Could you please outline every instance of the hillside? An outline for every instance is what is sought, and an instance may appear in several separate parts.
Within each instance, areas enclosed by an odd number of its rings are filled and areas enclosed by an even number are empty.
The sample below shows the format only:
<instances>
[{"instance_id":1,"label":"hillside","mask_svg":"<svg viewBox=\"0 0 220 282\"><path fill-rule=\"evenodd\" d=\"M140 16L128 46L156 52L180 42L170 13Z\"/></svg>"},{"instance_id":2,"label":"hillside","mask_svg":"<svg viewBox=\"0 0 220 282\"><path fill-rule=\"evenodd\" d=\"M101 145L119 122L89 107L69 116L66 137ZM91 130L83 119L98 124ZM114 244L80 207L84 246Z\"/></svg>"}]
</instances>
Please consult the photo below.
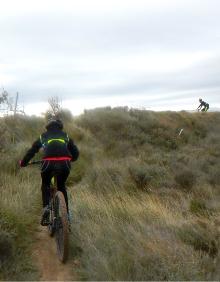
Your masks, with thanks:
<instances>
[{"instance_id":1,"label":"hillside","mask_svg":"<svg viewBox=\"0 0 220 282\"><path fill-rule=\"evenodd\" d=\"M123 108L101 108L89 111L76 118L67 113L63 115L66 131L73 137L81 152L80 159L73 166L67 185L73 214L73 231L71 235L71 256L78 261L77 271L80 280L219 280L220 208L220 157L220 113L154 112ZM40 199L40 176L35 168L27 168L20 170L17 166L17 161L40 133L44 126L44 120L38 117L0 118L0 152L1 156L0 201L0 280L39 280L39 273L34 260L29 260L41 208Z\"/></svg>"}]
</instances>

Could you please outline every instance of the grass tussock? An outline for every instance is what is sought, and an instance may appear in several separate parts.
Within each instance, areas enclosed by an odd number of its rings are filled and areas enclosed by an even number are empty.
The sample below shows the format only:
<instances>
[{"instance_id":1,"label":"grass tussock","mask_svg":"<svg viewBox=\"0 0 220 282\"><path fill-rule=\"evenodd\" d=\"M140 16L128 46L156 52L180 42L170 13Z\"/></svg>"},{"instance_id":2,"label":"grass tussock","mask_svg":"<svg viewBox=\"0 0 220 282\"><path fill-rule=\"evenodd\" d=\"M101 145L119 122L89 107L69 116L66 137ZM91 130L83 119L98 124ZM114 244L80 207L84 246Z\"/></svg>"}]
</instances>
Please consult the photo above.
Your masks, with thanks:
<instances>
[{"instance_id":1,"label":"grass tussock","mask_svg":"<svg viewBox=\"0 0 220 282\"><path fill-rule=\"evenodd\" d=\"M28 145L28 139L22 140L20 137L24 138L23 134L28 133L27 135L30 140L36 131L31 132L35 121L24 118L16 120L9 118L1 119L1 123L5 126L5 131L1 137L0 160L1 169L0 176L0 262L0 280L35 280L39 278L38 273L31 259L31 248L33 237L38 221L36 216L39 208L39 180L33 170L25 169L21 171L18 167L18 162ZM37 125L35 129L40 126L37 119Z\"/></svg>"},{"instance_id":2,"label":"grass tussock","mask_svg":"<svg viewBox=\"0 0 220 282\"><path fill-rule=\"evenodd\" d=\"M175 176L175 180L176 182L180 187L181 188L189 190L191 190L194 184L195 184L196 178L192 171L187 169L185 169L185 170L177 172Z\"/></svg>"},{"instance_id":3,"label":"grass tussock","mask_svg":"<svg viewBox=\"0 0 220 282\"><path fill-rule=\"evenodd\" d=\"M0 202L1 206L0 211L0 222L1 238L0 249L1 256L0 271L2 275L1 279L8 280L22 280L37 279L38 277L37 271L29 258L31 257L30 247L32 243L32 238L38 222L37 216L37 211L39 208L39 201L35 201L39 199L39 182L36 177L33 177L33 171L32 173L24 171L25 172L19 172L15 175L8 174L1 172L0 177L1 181L0 184L1 188L0 193Z\"/></svg>"},{"instance_id":4,"label":"grass tussock","mask_svg":"<svg viewBox=\"0 0 220 282\"><path fill-rule=\"evenodd\" d=\"M194 250L194 246L187 241L183 243L177 230L181 224L185 220L180 210L177 210L167 203L161 202L160 198L144 195L139 198L122 193L110 195L107 197L95 195L84 187L78 186L73 194L75 205L74 213L76 221L75 224L75 242L78 248L83 246L83 250L80 255L83 275L86 280L127 280L128 278L135 281L146 280L191 280L201 279L205 274L202 268L205 258L201 257L200 253Z\"/></svg>"}]
</instances>

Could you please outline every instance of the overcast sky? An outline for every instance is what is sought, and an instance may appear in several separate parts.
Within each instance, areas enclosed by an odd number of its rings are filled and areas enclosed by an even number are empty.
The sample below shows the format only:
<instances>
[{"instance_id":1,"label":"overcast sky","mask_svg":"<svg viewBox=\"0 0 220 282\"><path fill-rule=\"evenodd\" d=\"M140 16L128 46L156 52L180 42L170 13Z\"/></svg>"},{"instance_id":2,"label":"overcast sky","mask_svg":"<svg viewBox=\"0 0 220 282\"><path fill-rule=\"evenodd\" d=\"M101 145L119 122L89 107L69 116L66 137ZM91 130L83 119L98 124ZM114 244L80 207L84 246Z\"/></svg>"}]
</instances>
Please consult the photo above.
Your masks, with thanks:
<instances>
[{"instance_id":1,"label":"overcast sky","mask_svg":"<svg viewBox=\"0 0 220 282\"><path fill-rule=\"evenodd\" d=\"M18 0L0 0L0 85L13 95L18 91L20 105L24 104L26 112L36 114L43 112L49 96L58 96L62 101L63 106L68 108L75 114L81 113L84 108L91 108L103 106L120 106L143 107L153 110L191 110L196 108L200 97L209 103L211 107L220 107L220 0L214 0L68 0L57 1L53 0Z\"/></svg>"}]
</instances>

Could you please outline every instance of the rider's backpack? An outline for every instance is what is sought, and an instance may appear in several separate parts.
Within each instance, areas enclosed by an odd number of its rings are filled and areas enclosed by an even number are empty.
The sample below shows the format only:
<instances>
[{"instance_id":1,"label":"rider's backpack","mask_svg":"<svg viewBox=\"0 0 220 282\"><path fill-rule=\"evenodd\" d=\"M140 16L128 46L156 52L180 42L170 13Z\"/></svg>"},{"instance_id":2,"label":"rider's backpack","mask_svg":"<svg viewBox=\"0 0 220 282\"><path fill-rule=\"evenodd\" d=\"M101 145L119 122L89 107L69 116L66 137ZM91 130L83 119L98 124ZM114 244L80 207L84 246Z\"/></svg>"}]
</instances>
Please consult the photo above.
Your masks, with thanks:
<instances>
[{"instance_id":1,"label":"rider's backpack","mask_svg":"<svg viewBox=\"0 0 220 282\"><path fill-rule=\"evenodd\" d=\"M69 139L68 135L65 132L59 131L55 132L47 132L43 133L40 137L40 139L43 149L44 153L44 157L56 157L67 156L71 156L71 155L68 149L68 145Z\"/></svg>"}]
</instances>

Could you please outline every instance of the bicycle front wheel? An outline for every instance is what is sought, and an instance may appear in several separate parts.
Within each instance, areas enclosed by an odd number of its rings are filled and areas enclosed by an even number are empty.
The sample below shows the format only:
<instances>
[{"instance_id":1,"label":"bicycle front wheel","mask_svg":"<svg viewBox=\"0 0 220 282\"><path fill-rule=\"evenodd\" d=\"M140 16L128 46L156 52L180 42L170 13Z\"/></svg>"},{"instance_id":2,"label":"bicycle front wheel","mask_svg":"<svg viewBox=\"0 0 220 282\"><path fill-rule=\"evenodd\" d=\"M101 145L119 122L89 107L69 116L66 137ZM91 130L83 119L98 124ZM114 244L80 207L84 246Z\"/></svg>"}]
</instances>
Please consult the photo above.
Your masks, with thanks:
<instances>
[{"instance_id":1,"label":"bicycle front wheel","mask_svg":"<svg viewBox=\"0 0 220 282\"><path fill-rule=\"evenodd\" d=\"M57 248L57 252L59 259L61 262L65 262L68 256L68 227L67 210L65 200L62 192L58 191L57 190L55 197L54 207L55 211L55 217L56 225L55 232L55 236Z\"/></svg>"}]
</instances>

